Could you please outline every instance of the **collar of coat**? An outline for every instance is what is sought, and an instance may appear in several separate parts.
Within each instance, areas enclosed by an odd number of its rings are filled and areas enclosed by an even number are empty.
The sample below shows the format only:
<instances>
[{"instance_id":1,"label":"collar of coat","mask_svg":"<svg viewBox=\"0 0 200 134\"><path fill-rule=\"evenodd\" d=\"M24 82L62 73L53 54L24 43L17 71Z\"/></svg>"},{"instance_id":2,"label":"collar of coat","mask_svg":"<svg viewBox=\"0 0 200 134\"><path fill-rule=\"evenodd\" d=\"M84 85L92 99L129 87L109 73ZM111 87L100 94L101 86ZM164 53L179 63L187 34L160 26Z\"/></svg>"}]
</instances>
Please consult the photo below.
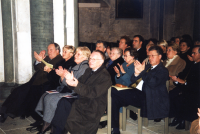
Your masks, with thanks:
<instances>
[{"instance_id":1,"label":"collar of coat","mask_svg":"<svg viewBox=\"0 0 200 134\"><path fill-rule=\"evenodd\" d=\"M88 60L85 60L79 64L78 64L72 68L74 69L72 70L79 70L82 65L87 64L88 64Z\"/></svg>"},{"instance_id":2,"label":"collar of coat","mask_svg":"<svg viewBox=\"0 0 200 134\"><path fill-rule=\"evenodd\" d=\"M168 65L168 67L172 65L176 65L179 61L180 63L180 59L181 59L177 54L177 57L172 61L170 65ZM164 67L167 63L166 61L167 61L166 59L163 63Z\"/></svg>"},{"instance_id":3,"label":"collar of coat","mask_svg":"<svg viewBox=\"0 0 200 134\"><path fill-rule=\"evenodd\" d=\"M95 72L94 70L93 74L97 74L97 73L101 72L101 69L102 71L105 67L105 65L103 63ZM92 71L91 67L90 69L89 67L90 71L89 73L91 73Z\"/></svg>"}]
</instances>

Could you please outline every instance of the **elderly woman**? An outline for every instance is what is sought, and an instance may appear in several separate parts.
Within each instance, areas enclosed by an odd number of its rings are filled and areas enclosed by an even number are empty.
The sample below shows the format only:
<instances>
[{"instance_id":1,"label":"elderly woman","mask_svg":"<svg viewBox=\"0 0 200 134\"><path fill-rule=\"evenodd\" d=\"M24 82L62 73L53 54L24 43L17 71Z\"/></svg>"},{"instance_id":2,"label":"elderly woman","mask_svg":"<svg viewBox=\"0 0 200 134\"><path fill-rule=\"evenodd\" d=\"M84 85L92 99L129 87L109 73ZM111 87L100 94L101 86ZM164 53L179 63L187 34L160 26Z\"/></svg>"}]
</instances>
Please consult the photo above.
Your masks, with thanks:
<instances>
[{"instance_id":1,"label":"elderly woman","mask_svg":"<svg viewBox=\"0 0 200 134\"><path fill-rule=\"evenodd\" d=\"M175 103L181 92L181 89L175 86L174 82L171 77L178 76L180 72L182 72L184 69L186 65L186 62L178 56L179 52L180 52L178 44L173 43L173 44L168 45L167 50L167 57L168 59L163 62L164 66L168 69L169 73L170 80L169 81L169 88L170 106L170 110L169 117L178 117L178 111L180 110L181 104L180 102L178 105ZM169 125L170 126L174 126L178 124L179 123L179 119L175 118L174 119Z\"/></svg>"},{"instance_id":2,"label":"elderly woman","mask_svg":"<svg viewBox=\"0 0 200 134\"><path fill-rule=\"evenodd\" d=\"M63 97L61 96L70 96L70 98L77 98L76 94L67 88L66 79L65 81L64 74L65 74L73 71L74 77L78 79L79 77L83 75L85 71L88 67L88 59L91 53L88 47L78 47L76 50L74 61L75 61L77 65L72 68L70 67L68 71L67 70L63 70L63 68L59 67L59 69L56 69L56 73L60 76L61 76L61 81L60 86L56 88L57 93L50 94L46 93L41 97L39 102L36 108L36 112L42 117L43 117L44 122L42 131L41 131L37 134L44 134L48 129L55 113L58 101ZM64 89L65 87L65 93L60 93L58 92L63 92L62 90ZM74 100L75 99L71 99L71 104Z\"/></svg>"},{"instance_id":3,"label":"elderly woman","mask_svg":"<svg viewBox=\"0 0 200 134\"><path fill-rule=\"evenodd\" d=\"M162 59L163 61L167 59L166 53L166 49L168 45L168 43L164 40L160 40L157 45L162 48L163 52Z\"/></svg>"},{"instance_id":4,"label":"elderly woman","mask_svg":"<svg viewBox=\"0 0 200 134\"><path fill-rule=\"evenodd\" d=\"M124 58L125 62L122 65L118 64L118 65L120 69L120 71L115 65L114 69L117 74L115 77L115 80L117 84L121 84L126 86L130 86L131 82L130 80L132 75L134 72L134 65L133 63L138 56L137 50L133 48L126 48L124 52Z\"/></svg>"}]
</instances>

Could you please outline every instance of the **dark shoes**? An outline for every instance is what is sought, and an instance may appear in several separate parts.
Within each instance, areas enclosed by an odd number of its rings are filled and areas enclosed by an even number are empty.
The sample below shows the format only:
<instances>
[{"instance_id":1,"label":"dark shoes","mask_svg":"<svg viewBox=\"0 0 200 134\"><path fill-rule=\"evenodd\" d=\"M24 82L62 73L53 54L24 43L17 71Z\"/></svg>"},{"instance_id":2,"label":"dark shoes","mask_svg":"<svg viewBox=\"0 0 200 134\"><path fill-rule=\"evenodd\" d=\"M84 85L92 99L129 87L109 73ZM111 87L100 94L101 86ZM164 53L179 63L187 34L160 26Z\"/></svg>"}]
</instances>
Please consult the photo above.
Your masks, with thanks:
<instances>
[{"instance_id":1,"label":"dark shoes","mask_svg":"<svg viewBox=\"0 0 200 134\"><path fill-rule=\"evenodd\" d=\"M185 129L185 120L182 120L176 128L176 129L181 130L181 129Z\"/></svg>"},{"instance_id":2,"label":"dark shoes","mask_svg":"<svg viewBox=\"0 0 200 134\"><path fill-rule=\"evenodd\" d=\"M42 125L43 121L42 119L41 121L37 121L33 123L30 124L30 126L37 126Z\"/></svg>"},{"instance_id":3,"label":"dark shoes","mask_svg":"<svg viewBox=\"0 0 200 134\"><path fill-rule=\"evenodd\" d=\"M111 131L111 134L120 134L120 132L117 132L117 133L113 131Z\"/></svg>"},{"instance_id":4,"label":"dark shoes","mask_svg":"<svg viewBox=\"0 0 200 134\"><path fill-rule=\"evenodd\" d=\"M161 120L161 118L157 118L159 119L154 119L154 122L160 122Z\"/></svg>"},{"instance_id":5,"label":"dark shoes","mask_svg":"<svg viewBox=\"0 0 200 134\"><path fill-rule=\"evenodd\" d=\"M106 127L107 123L107 121L102 121L104 122L100 122L98 128L100 128L101 129Z\"/></svg>"},{"instance_id":6,"label":"dark shoes","mask_svg":"<svg viewBox=\"0 0 200 134\"><path fill-rule=\"evenodd\" d=\"M49 129L50 131L51 126L50 124L44 131L41 131L36 134L45 134Z\"/></svg>"},{"instance_id":7,"label":"dark shoes","mask_svg":"<svg viewBox=\"0 0 200 134\"><path fill-rule=\"evenodd\" d=\"M179 119L175 117L172 122L173 123L169 123L169 126L175 126L181 122L180 119Z\"/></svg>"}]
</instances>

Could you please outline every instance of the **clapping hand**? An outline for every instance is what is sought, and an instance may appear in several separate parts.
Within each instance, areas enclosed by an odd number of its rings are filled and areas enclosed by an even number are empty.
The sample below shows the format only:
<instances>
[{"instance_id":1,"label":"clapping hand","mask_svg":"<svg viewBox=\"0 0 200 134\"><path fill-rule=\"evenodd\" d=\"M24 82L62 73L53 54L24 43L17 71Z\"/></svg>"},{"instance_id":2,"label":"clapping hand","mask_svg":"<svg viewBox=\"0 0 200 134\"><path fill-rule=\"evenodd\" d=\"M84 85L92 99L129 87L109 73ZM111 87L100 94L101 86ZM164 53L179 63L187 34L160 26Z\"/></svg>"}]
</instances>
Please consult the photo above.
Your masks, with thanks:
<instances>
[{"instance_id":1,"label":"clapping hand","mask_svg":"<svg viewBox=\"0 0 200 134\"><path fill-rule=\"evenodd\" d=\"M138 76L145 68L145 63L143 61L142 65L137 59L134 63L135 69L135 75Z\"/></svg>"},{"instance_id":2,"label":"clapping hand","mask_svg":"<svg viewBox=\"0 0 200 134\"><path fill-rule=\"evenodd\" d=\"M191 61L193 61L193 58L189 55L187 55L188 59Z\"/></svg>"},{"instance_id":3,"label":"clapping hand","mask_svg":"<svg viewBox=\"0 0 200 134\"><path fill-rule=\"evenodd\" d=\"M37 61L41 62L43 58L44 59L46 57L45 54L45 50L42 50L39 54L39 56L35 50L34 52L34 56Z\"/></svg>"},{"instance_id":4,"label":"clapping hand","mask_svg":"<svg viewBox=\"0 0 200 134\"><path fill-rule=\"evenodd\" d=\"M44 68L44 72L45 71L49 73L52 69L47 66L45 66Z\"/></svg>"},{"instance_id":5,"label":"clapping hand","mask_svg":"<svg viewBox=\"0 0 200 134\"><path fill-rule=\"evenodd\" d=\"M118 66L120 67L120 70L123 74L127 72L124 71L123 65L122 67L122 63L121 66L118 62Z\"/></svg>"},{"instance_id":6,"label":"clapping hand","mask_svg":"<svg viewBox=\"0 0 200 134\"><path fill-rule=\"evenodd\" d=\"M78 80L74 77L73 72L72 70L72 72L65 75L66 81L66 82L69 86L76 87L78 84Z\"/></svg>"},{"instance_id":7,"label":"clapping hand","mask_svg":"<svg viewBox=\"0 0 200 134\"><path fill-rule=\"evenodd\" d=\"M115 66L113 67L115 71L116 72L118 77L120 76L120 72L118 68Z\"/></svg>"},{"instance_id":8,"label":"clapping hand","mask_svg":"<svg viewBox=\"0 0 200 134\"><path fill-rule=\"evenodd\" d=\"M169 76L174 82L178 81L178 78L175 76L173 76L169 75Z\"/></svg>"}]
</instances>

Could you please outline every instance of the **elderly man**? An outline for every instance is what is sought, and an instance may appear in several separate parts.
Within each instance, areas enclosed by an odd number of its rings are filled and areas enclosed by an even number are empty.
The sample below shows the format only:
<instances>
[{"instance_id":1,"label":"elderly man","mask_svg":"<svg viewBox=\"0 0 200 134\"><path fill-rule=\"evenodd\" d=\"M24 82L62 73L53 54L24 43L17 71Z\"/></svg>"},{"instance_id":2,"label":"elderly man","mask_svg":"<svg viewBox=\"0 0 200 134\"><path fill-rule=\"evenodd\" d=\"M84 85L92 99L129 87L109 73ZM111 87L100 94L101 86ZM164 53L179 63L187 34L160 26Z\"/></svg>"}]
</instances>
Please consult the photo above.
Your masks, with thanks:
<instances>
[{"instance_id":1,"label":"elderly man","mask_svg":"<svg viewBox=\"0 0 200 134\"><path fill-rule=\"evenodd\" d=\"M107 51L106 53L107 45L104 41L98 40L96 43L96 50L102 51L105 55L106 59L110 58L109 57Z\"/></svg>"},{"instance_id":2,"label":"elderly man","mask_svg":"<svg viewBox=\"0 0 200 134\"><path fill-rule=\"evenodd\" d=\"M105 64L107 69L110 74L112 82L113 86L114 85L116 84L115 79L116 71L115 73L114 67L117 66L119 70L119 68L118 64L122 65L121 64L125 61L124 60L122 57L123 52L122 49L121 49L117 47L112 47L114 48L111 48L110 58L106 60L105 60L104 64Z\"/></svg>"},{"instance_id":3,"label":"elderly man","mask_svg":"<svg viewBox=\"0 0 200 134\"><path fill-rule=\"evenodd\" d=\"M47 62L53 65L54 66L63 59L61 55L59 54L60 50L59 44L53 43L48 46L48 56L45 57L45 50L41 51L39 55L35 52L34 56L35 54L36 61L34 64L34 68L36 72L34 74L30 80L30 81L14 89L13 91L8 97L3 104L0 112L1 116L0 117L0 121L3 122L6 120L7 116L9 116L12 118L19 116L22 116L24 113L25 106L27 106L27 98L31 97L29 93L31 90L35 90L38 89L43 90L44 86L46 85L50 85L50 83L47 77L48 72L44 71L45 64L40 61L43 59Z\"/></svg>"},{"instance_id":4,"label":"elderly man","mask_svg":"<svg viewBox=\"0 0 200 134\"><path fill-rule=\"evenodd\" d=\"M64 132L64 127L63 123L66 124L66 128L70 133L75 134L95 134L97 131L100 119L104 112L106 108L107 98L106 100L107 95L107 91L109 87L110 87L112 83L111 82L110 76L103 64L105 58L104 54L100 51L99 50L95 50L91 55L89 61L89 68L85 72L78 80L74 77L72 72L70 75L70 73L65 76L68 87L76 93L78 94L79 98L73 102L72 107L70 103L66 98L61 99L59 104L58 104L56 112L54 118L52 122L53 128L53 134L63 134ZM67 123L66 123L66 119L67 119ZM62 115L60 114L63 113Z\"/></svg>"},{"instance_id":5,"label":"elderly man","mask_svg":"<svg viewBox=\"0 0 200 134\"><path fill-rule=\"evenodd\" d=\"M121 90L119 91L114 88L113 87L111 95L112 97L112 127L113 129L112 134L120 134L119 127L119 111L120 107L124 106L133 105L133 106L141 108L141 116L150 119L163 118L168 116L169 108L169 101L168 92L166 86L166 81L168 80L169 76L168 71L163 65L161 62L162 53L162 49L157 46L153 46L149 48L149 52L148 55L150 64L145 65L144 63L142 64L138 61L134 61L135 69L135 74L132 75L131 80L133 83L131 87L133 88L131 89Z\"/></svg>"},{"instance_id":6,"label":"elderly man","mask_svg":"<svg viewBox=\"0 0 200 134\"><path fill-rule=\"evenodd\" d=\"M147 58L146 51L144 46L141 45L143 45L144 39L141 35L135 35L133 38L133 48L137 49L137 50L139 54L138 61L142 63L145 58Z\"/></svg>"}]
</instances>

